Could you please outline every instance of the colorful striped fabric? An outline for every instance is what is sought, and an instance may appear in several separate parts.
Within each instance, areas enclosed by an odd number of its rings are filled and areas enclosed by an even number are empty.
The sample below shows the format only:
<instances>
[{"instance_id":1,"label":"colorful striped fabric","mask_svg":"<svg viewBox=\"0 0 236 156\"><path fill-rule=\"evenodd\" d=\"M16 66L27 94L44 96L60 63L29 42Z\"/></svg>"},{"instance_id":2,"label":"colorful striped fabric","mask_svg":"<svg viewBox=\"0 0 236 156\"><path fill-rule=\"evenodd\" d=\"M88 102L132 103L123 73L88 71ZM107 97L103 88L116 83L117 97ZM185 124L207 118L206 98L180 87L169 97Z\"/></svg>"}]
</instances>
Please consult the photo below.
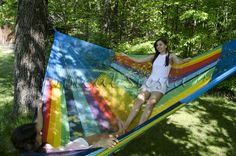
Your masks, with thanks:
<instances>
[{"instance_id":1,"label":"colorful striped fabric","mask_svg":"<svg viewBox=\"0 0 236 156\"><path fill-rule=\"evenodd\" d=\"M65 96L63 93L63 86L59 83L57 81L51 80L47 80L46 82L45 80L44 94L49 96L45 102L44 112L44 121L43 138L47 138L47 141L52 143L56 147L61 145L67 143L67 142L69 138L69 128L67 112L66 105ZM56 124L58 123L64 123L62 124ZM53 130L53 131L50 130L54 129Z\"/></svg>"},{"instance_id":2,"label":"colorful striped fabric","mask_svg":"<svg viewBox=\"0 0 236 156\"><path fill-rule=\"evenodd\" d=\"M170 81L172 82L180 79L185 77L190 74L195 72L204 67L217 61L220 55L221 49L221 47L218 47L210 51L203 53L203 54L196 57L190 62L184 64L178 65L173 65L170 73L169 80ZM119 66L123 66L123 67L133 71L134 73L138 73L143 75L141 76L147 76L151 71L151 63L136 63L130 59L126 57L119 54L118 53L115 57L115 63L119 65ZM122 71L121 69L114 67L115 68L120 71Z\"/></svg>"},{"instance_id":3,"label":"colorful striped fabric","mask_svg":"<svg viewBox=\"0 0 236 156\"><path fill-rule=\"evenodd\" d=\"M42 92L44 105L43 113L44 119L43 136L44 140L56 147L63 146L69 141L81 137L102 133L109 133L117 131L117 116L122 120L126 119L132 107L133 102L137 96L139 88L151 70L151 64L138 64L123 56L110 50L69 36L56 31L53 45L49 59ZM136 126L140 116L140 113L130 127L129 132L118 138L121 142L113 148L109 149L98 148L100 149L90 149L79 151L75 151L56 153L54 155L93 155L108 155L114 152L136 137L143 133L157 123L180 108L184 106L184 104L193 100L204 92L235 72L235 63L236 57L235 55L236 45L234 40L222 46L194 57L192 61L181 65L174 65L169 78L170 82L168 86L168 91L164 97L157 103L152 113L151 118L140 126ZM230 55L232 60L227 66L220 60L226 56Z\"/></svg>"}]
</instances>

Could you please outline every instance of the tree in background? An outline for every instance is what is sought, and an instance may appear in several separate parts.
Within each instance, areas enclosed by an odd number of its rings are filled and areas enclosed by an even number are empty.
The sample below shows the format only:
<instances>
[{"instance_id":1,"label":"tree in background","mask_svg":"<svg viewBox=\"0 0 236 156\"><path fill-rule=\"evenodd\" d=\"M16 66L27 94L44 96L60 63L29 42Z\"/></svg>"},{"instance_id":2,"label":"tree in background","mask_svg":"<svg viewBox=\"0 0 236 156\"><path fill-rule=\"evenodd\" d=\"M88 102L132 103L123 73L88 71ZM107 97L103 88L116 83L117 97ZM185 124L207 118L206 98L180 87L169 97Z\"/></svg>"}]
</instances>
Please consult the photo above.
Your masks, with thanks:
<instances>
[{"instance_id":1,"label":"tree in background","mask_svg":"<svg viewBox=\"0 0 236 156\"><path fill-rule=\"evenodd\" d=\"M46 41L47 35L47 0L18 0L18 5L16 23L16 37L15 54L14 89L14 105L13 110L15 116L22 115L28 115L33 109L37 105L36 101L41 98L40 96L42 85L42 81L44 76L45 52Z\"/></svg>"},{"instance_id":2,"label":"tree in background","mask_svg":"<svg viewBox=\"0 0 236 156\"><path fill-rule=\"evenodd\" d=\"M62 32L90 42L95 43L108 48L112 48L115 51L127 51L130 53L146 54L151 52L147 47L152 47L153 42L160 36L164 36L169 38L171 49L176 53L184 57L193 56L202 52L208 50L236 37L236 31L235 27L236 21L236 12L233 8L236 4L236 0L210 0L206 1L200 0L161 0L157 1L147 0L148 1L139 0L133 1L127 0L51 0L48 5L49 19L51 23L48 30L53 30L50 28L55 27ZM17 74L27 75L24 81L31 85L36 86L33 82L39 81L38 79L33 80L30 76L34 71L38 76L41 82L42 66L43 66L44 58L37 50L43 51L45 44L34 37L41 36L37 38L43 39L45 34L40 30L46 31L46 27L42 27L44 16L44 10L47 10L47 6L43 9L37 10L38 5L47 5L41 0L39 2L18 0L18 8L17 23L15 23L15 10L17 4L16 0L0 0L0 26L9 25L13 27L17 24L18 35L17 40L18 42L16 48L17 52L16 65L16 77L20 79ZM30 54L31 59L24 67L20 67L23 63L20 57L27 59L23 54L28 56ZM143 45L138 52L137 48L132 49L129 47L135 47L138 45ZM16 79L16 92L19 88L24 86L17 86L18 83ZM16 101L20 99L16 93L15 97ZM26 50L18 47L28 47ZM25 71L30 68L28 75ZM30 62L36 63L31 65ZM50 39L54 38L51 35ZM30 98L35 98L39 95ZM23 72L18 71L23 70ZM41 72L36 72L38 70Z\"/></svg>"}]
</instances>

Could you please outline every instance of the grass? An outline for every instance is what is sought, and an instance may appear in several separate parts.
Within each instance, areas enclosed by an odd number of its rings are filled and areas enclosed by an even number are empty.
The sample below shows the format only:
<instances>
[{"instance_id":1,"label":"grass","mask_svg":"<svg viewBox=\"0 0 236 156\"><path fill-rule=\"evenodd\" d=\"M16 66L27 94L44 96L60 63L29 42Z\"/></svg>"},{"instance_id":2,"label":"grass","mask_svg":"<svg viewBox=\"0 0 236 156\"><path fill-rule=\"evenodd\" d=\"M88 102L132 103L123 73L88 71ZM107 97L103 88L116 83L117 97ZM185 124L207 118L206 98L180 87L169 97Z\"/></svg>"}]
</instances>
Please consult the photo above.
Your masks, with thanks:
<instances>
[{"instance_id":1,"label":"grass","mask_svg":"<svg viewBox=\"0 0 236 156\"><path fill-rule=\"evenodd\" d=\"M235 75L225 81L213 90L178 111L148 131L143 135L130 143L124 148L114 155L121 156L150 156L154 155L163 156L206 156L210 155L219 156L230 156L236 155L236 113L235 86L230 87L227 92L227 84L236 84ZM10 142L10 136L13 128L23 123L30 121L32 119L26 118L22 118L14 121L11 117L13 98L13 69L14 53L7 52L0 49L0 126L0 140L1 138L0 151L1 155L8 156L16 155L15 151ZM221 93L223 88L227 94Z\"/></svg>"},{"instance_id":2,"label":"grass","mask_svg":"<svg viewBox=\"0 0 236 156\"><path fill-rule=\"evenodd\" d=\"M178 111L151 129L139 138L135 140L129 144L122 150L117 153L116 156L130 155L131 156L149 156L153 155L164 156L210 156L208 155L217 156L231 156L236 155L236 103L228 100L221 97L217 97L210 95L204 95L197 100Z\"/></svg>"},{"instance_id":3,"label":"grass","mask_svg":"<svg viewBox=\"0 0 236 156\"><path fill-rule=\"evenodd\" d=\"M15 156L16 154L14 149L10 141L10 138L12 131L16 126L29 121L30 120L26 117L27 118L22 118L15 120L12 118L13 96L13 79L14 53L9 49L3 49L5 50L0 49L0 141L1 139L0 147L0 151L1 155L6 156Z\"/></svg>"},{"instance_id":4,"label":"grass","mask_svg":"<svg viewBox=\"0 0 236 156\"><path fill-rule=\"evenodd\" d=\"M13 155L13 148L10 143L10 139L9 136L11 135L11 131L15 123L11 117L11 112L13 97L13 67L14 55L8 50L9 51L4 51L0 50L0 113L0 139L1 137L0 151L1 155Z\"/></svg>"},{"instance_id":5,"label":"grass","mask_svg":"<svg viewBox=\"0 0 236 156\"><path fill-rule=\"evenodd\" d=\"M164 156L210 156L208 155L217 156L232 156L236 155L236 101L227 100L232 98L222 97L216 96L212 94L206 94L196 100L185 107L179 110L160 123L140 137L129 144L122 150L117 153L116 156L130 155L131 156L149 156L153 155Z\"/></svg>"}]
</instances>

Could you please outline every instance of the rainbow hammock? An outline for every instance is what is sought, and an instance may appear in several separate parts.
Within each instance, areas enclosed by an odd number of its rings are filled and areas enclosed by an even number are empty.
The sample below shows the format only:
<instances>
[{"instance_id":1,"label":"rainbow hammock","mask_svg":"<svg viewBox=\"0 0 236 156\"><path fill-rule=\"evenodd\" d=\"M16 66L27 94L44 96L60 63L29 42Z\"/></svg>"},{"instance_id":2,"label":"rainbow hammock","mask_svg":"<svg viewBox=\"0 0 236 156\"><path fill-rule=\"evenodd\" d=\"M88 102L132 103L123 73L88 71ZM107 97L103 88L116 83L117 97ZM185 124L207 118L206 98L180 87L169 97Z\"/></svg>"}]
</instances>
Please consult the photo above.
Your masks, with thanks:
<instances>
[{"instance_id":1,"label":"rainbow hammock","mask_svg":"<svg viewBox=\"0 0 236 156\"><path fill-rule=\"evenodd\" d=\"M69 141L81 137L102 133L109 133L117 131L117 127L116 118L118 117L122 120L126 119L131 108L133 101L136 97L140 86L150 72L151 68L151 64L142 64L134 63L126 57L120 55L110 50L94 44L86 42L56 31L54 40L47 68L42 92L44 105L43 110L44 121L43 134L44 140L56 147L63 146ZM149 120L139 126L135 127L138 121L139 116L130 127L130 131L118 138L120 142L115 147L110 149L98 148L92 148L84 150L68 151L46 154L48 155L109 155L118 150L132 140L162 120L202 94L229 76L236 72L236 39L223 45L199 55L193 58L190 62L180 65L173 65L169 78L168 91L156 105ZM36 152L35 155L43 155Z\"/></svg>"}]
</instances>

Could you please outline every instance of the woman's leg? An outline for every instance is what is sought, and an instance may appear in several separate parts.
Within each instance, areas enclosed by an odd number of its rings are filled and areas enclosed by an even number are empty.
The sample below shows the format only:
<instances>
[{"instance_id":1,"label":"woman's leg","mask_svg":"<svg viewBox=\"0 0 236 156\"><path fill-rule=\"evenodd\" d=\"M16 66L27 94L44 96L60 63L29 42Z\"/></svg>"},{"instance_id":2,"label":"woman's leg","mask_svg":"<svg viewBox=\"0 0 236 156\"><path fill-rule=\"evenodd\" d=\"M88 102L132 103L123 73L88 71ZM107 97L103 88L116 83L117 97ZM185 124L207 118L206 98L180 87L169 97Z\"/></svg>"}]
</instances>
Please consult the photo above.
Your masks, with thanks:
<instances>
[{"instance_id":1,"label":"woman's leg","mask_svg":"<svg viewBox=\"0 0 236 156\"><path fill-rule=\"evenodd\" d=\"M146 104L145 110L144 111L142 115L140 120L139 125L146 121L149 117L150 116L153 109L153 108L158 101L160 100L163 95L163 93L155 91L156 92L152 92L151 95L148 100Z\"/></svg>"},{"instance_id":2,"label":"woman's leg","mask_svg":"<svg viewBox=\"0 0 236 156\"><path fill-rule=\"evenodd\" d=\"M117 120L117 123L118 131L113 134L118 137L119 136L125 133L124 123L118 116L116 120Z\"/></svg>"},{"instance_id":3,"label":"woman's leg","mask_svg":"<svg viewBox=\"0 0 236 156\"><path fill-rule=\"evenodd\" d=\"M141 105L145 102L147 98L150 94L148 91L144 91L142 89L137 98L138 99L136 99L132 109L124 125L124 130L126 130L129 126L137 114L140 110Z\"/></svg>"}]
</instances>

